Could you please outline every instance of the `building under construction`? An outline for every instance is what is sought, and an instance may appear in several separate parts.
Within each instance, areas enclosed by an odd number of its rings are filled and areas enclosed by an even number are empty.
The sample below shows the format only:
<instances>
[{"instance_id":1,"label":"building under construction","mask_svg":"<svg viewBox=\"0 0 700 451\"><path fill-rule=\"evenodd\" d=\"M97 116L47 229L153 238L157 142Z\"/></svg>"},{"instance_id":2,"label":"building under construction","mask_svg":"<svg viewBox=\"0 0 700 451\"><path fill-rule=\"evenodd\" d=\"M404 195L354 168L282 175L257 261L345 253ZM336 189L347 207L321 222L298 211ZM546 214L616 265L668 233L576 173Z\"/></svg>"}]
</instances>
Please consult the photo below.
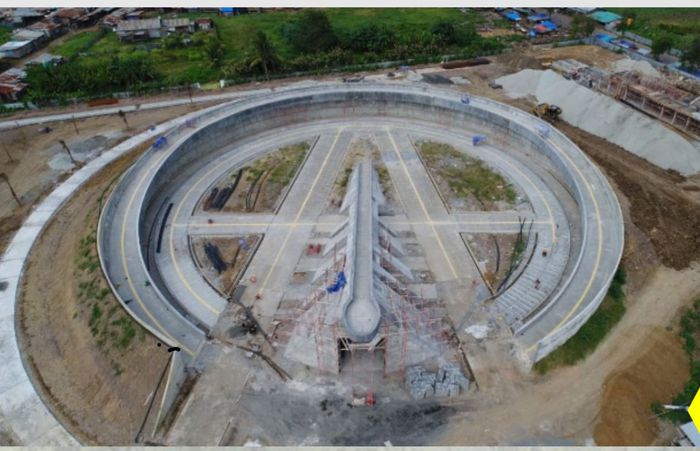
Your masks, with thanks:
<instances>
[{"instance_id":1,"label":"building under construction","mask_svg":"<svg viewBox=\"0 0 700 451\"><path fill-rule=\"evenodd\" d=\"M384 374L403 370L408 366L437 358L441 361L452 353L448 348L449 329L430 303L410 289L414 279L411 269L400 260L405 252L398 235L381 220L380 209L385 201L377 174L368 158L355 165L339 212L347 217L331 234L322 252L325 263L312 275L311 294L305 298L299 307L301 311L292 319L293 325L285 354L288 358L327 372L338 373L359 352L379 353L383 358Z\"/></svg>"}]
</instances>

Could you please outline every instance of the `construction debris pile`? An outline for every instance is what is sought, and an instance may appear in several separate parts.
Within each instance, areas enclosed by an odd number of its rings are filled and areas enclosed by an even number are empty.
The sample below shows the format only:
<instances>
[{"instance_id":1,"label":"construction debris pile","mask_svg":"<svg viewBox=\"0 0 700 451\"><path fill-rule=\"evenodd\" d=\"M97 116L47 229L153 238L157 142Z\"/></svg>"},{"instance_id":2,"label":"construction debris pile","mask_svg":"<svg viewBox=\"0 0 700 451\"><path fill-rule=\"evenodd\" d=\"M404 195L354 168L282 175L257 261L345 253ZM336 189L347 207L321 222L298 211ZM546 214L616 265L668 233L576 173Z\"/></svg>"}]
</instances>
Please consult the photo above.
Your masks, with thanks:
<instances>
[{"instance_id":1,"label":"construction debris pile","mask_svg":"<svg viewBox=\"0 0 700 451\"><path fill-rule=\"evenodd\" d=\"M419 365L410 367L406 369L406 386L409 392L414 399L423 399L434 396L437 397L453 397L459 395L461 390L468 391L470 382L463 374L458 364L452 363L441 366L436 373L427 371L425 368Z\"/></svg>"}]
</instances>

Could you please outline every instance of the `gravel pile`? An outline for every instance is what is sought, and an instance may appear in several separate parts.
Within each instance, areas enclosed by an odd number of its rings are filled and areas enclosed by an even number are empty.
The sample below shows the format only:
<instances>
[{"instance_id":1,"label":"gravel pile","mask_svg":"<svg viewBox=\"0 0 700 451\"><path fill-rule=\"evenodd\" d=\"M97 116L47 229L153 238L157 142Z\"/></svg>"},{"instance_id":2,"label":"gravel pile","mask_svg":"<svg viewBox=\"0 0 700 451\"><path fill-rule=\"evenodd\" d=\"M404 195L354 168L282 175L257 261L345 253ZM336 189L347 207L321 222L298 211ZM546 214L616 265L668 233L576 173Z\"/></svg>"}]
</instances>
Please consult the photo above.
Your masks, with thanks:
<instances>
[{"instance_id":1,"label":"gravel pile","mask_svg":"<svg viewBox=\"0 0 700 451\"><path fill-rule=\"evenodd\" d=\"M527 69L517 73L499 78L495 81L501 85L508 96L512 98L534 96L539 103L544 102L559 105L563 109L562 118L573 125L616 144L664 169L673 169L686 176L700 172L700 150L693 144L661 123L628 106L608 96L595 92L572 81L567 80L551 70L543 71Z\"/></svg>"}]
</instances>

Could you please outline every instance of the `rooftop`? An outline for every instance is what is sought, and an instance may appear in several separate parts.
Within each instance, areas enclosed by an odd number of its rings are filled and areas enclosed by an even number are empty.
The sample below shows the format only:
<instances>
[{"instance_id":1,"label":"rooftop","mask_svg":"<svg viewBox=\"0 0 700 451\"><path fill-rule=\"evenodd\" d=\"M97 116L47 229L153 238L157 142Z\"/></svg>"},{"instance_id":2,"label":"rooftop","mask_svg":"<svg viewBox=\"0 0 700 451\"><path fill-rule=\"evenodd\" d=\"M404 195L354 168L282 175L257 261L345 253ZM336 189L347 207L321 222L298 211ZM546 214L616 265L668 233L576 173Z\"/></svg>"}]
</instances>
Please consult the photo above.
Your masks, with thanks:
<instances>
[{"instance_id":1,"label":"rooftop","mask_svg":"<svg viewBox=\"0 0 700 451\"><path fill-rule=\"evenodd\" d=\"M0 46L0 51L9 51L21 48L27 45L31 45L31 41L10 41Z\"/></svg>"},{"instance_id":2,"label":"rooftop","mask_svg":"<svg viewBox=\"0 0 700 451\"><path fill-rule=\"evenodd\" d=\"M134 31L152 29L159 29L161 26L161 18L152 18L154 19L130 20L123 20L118 23L117 27L117 31Z\"/></svg>"},{"instance_id":3,"label":"rooftop","mask_svg":"<svg viewBox=\"0 0 700 451\"><path fill-rule=\"evenodd\" d=\"M592 19L600 23L605 24L621 20L622 16L608 11L600 10L596 11L589 15Z\"/></svg>"}]
</instances>

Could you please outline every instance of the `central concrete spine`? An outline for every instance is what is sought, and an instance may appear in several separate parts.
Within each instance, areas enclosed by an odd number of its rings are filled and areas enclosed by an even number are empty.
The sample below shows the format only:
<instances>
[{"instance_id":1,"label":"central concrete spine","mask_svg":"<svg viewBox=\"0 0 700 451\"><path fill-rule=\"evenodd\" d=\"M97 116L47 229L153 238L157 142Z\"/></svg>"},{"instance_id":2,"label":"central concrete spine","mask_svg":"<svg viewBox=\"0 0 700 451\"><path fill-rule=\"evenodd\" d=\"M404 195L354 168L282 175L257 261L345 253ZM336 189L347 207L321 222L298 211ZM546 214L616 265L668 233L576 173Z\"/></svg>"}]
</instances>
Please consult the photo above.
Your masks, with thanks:
<instances>
[{"instance_id":1,"label":"central concrete spine","mask_svg":"<svg viewBox=\"0 0 700 451\"><path fill-rule=\"evenodd\" d=\"M356 164L351 176L347 191L341 206L341 213L348 213L348 218L334 235L335 240L328 250L335 248L340 241L345 241L346 255L345 276L349 282L341 297L342 323L349 339L356 343L369 343L375 338L381 319L380 298L386 291L382 279L388 277L395 280L382 266L382 256L386 255L385 261L390 261L403 275L412 280L412 275L409 269L398 262L394 255L402 247L386 232L382 233L382 229L388 231L387 227L380 227L379 207L386 202L371 160L365 159ZM382 248L381 242L391 242L395 245Z\"/></svg>"}]
</instances>

